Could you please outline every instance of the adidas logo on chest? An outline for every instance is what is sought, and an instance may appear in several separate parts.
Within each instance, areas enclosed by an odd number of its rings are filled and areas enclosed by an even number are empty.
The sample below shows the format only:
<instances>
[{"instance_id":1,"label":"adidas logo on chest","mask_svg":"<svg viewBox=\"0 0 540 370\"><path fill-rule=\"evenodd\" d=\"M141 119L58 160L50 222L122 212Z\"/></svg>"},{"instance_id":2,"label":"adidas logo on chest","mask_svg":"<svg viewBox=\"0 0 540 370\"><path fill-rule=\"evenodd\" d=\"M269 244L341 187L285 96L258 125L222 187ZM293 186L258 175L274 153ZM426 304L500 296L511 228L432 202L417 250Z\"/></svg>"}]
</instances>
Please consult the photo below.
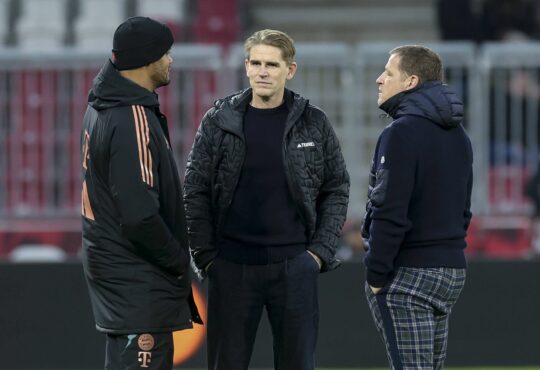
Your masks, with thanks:
<instances>
[{"instance_id":1,"label":"adidas logo on chest","mask_svg":"<svg viewBox=\"0 0 540 370\"><path fill-rule=\"evenodd\" d=\"M297 149L298 148L314 147L315 146L314 142L306 142L302 143L300 143L297 145Z\"/></svg>"}]
</instances>

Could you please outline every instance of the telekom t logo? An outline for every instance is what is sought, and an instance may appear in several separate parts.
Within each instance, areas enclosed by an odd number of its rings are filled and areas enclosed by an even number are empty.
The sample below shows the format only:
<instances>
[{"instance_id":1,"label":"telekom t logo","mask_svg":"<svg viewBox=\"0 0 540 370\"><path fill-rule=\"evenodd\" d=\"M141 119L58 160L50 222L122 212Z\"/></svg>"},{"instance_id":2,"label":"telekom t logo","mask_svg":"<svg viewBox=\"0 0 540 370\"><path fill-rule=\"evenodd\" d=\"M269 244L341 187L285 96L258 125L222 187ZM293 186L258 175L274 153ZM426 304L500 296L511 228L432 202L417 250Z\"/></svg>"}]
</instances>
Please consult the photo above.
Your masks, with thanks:
<instances>
[{"instance_id":1,"label":"telekom t logo","mask_svg":"<svg viewBox=\"0 0 540 370\"><path fill-rule=\"evenodd\" d=\"M139 366L143 368L147 368L150 366L148 365L151 361L151 352L140 351L139 353L138 351L138 360L141 365Z\"/></svg>"}]
</instances>

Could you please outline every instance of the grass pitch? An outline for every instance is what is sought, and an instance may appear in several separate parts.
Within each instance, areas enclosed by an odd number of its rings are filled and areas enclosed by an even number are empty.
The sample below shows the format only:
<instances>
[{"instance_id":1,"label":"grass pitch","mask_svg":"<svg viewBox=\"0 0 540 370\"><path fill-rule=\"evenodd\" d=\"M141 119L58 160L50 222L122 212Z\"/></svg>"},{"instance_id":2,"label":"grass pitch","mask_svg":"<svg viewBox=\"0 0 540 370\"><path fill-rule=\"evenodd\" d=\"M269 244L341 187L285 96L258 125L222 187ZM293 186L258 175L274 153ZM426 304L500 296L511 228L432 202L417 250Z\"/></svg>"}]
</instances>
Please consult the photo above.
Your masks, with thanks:
<instances>
[{"instance_id":1,"label":"grass pitch","mask_svg":"<svg viewBox=\"0 0 540 370\"><path fill-rule=\"evenodd\" d=\"M447 368L447 370L540 370L540 367L495 367L461 367L457 368L456 367L452 368ZM388 368L345 368L347 369L341 368L320 368L316 370L388 370ZM253 369L256 370L274 370L272 369ZM182 369L174 369L177 370L182 370ZM191 370L197 370L196 368ZM204 370L203 368L198 370ZM183 369L186 370L190 369Z\"/></svg>"}]
</instances>

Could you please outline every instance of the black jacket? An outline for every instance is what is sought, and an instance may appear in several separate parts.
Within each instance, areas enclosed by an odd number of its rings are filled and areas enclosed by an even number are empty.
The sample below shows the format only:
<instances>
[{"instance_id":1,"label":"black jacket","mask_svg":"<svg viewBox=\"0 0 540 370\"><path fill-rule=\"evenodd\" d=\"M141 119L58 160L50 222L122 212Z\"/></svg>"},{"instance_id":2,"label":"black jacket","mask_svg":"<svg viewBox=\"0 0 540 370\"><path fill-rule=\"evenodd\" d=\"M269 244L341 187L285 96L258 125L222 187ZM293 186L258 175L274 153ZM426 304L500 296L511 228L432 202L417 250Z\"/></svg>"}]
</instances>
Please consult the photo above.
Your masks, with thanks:
<instances>
[{"instance_id":1,"label":"black jacket","mask_svg":"<svg viewBox=\"0 0 540 370\"><path fill-rule=\"evenodd\" d=\"M389 99L381 106L394 120L380 135L376 148L371 171L367 210L362 236L367 237L368 251L365 258L367 270L367 280L371 286L381 287L390 280L396 266L419 267L465 267L464 249L466 232L471 218L470 208L472 183L472 150L471 143L462 125L463 105L454 92L440 82L432 81L410 91L400 93Z\"/></svg>"},{"instance_id":2,"label":"black jacket","mask_svg":"<svg viewBox=\"0 0 540 370\"><path fill-rule=\"evenodd\" d=\"M289 113L287 119L282 150L285 171L291 193L308 233L309 249L323 260L322 271L332 270L341 264L335 257L336 248L341 229L346 217L349 189L349 177L337 138L329 121L323 111L309 104L307 100L296 94L286 90L285 95ZM243 116L252 96L251 88L220 100L206 113L198 130L187 164L184 193L191 251L196 265L204 276L204 268L218 253L216 242L224 216L231 203L240 175L245 155L245 142L243 132Z\"/></svg>"},{"instance_id":3,"label":"black jacket","mask_svg":"<svg viewBox=\"0 0 540 370\"><path fill-rule=\"evenodd\" d=\"M83 262L97 328L104 332L118 334L152 332L166 332L191 327L191 321L201 322L193 300L189 271L189 256L185 218L180 180L170 147L166 118L160 113L157 95L121 76L109 60L95 79L89 97L89 104L84 118L81 138L83 193Z\"/></svg>"}]
</instances>

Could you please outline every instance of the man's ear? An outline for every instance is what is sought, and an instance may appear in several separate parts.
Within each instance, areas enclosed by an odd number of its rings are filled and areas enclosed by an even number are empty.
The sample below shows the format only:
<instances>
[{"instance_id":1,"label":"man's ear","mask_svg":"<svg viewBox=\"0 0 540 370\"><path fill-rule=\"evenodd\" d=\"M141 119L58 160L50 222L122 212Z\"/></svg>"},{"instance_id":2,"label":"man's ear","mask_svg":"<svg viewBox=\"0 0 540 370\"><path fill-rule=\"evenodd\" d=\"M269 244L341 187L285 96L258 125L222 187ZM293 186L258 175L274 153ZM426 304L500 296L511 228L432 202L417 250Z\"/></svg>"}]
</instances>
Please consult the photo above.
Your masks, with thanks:
<instances>
[{"instance_id":1,"label":"man's ear","mask_svg":"<svg viewBox=\"0 0 540 370\"><path fill-rule=\"evenodd\" d=\"M295 73L297 69L297 64L296 62L292 62L288 67L288 71L286 79L289 80L291 80L294 76Z\"/></svg>"},{"instance_id":2,"label":"man's ear","mask_svg":"<svg viewBox=\"0 0 540 370\"><path fill-rule=\"evenodd\" d=\"M418 85L420 80L419 80L418 76L414 75L412 75L407 78L408 81L407 82L406 89L404 90L409 90L414 88Z\"/></svg>"}]
</instances>

